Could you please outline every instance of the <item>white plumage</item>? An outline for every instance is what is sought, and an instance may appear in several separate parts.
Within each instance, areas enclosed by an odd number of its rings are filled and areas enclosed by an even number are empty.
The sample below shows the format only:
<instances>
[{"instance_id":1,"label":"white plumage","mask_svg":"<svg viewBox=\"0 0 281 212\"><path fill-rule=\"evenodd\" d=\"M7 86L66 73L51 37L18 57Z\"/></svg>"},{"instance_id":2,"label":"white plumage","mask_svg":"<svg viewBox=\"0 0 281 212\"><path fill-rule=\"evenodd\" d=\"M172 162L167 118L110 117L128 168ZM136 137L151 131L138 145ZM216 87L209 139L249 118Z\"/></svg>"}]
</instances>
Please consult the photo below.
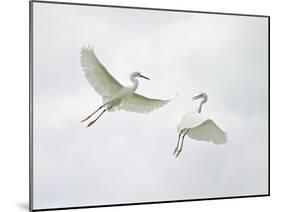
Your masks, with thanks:
<instances>
[{"instance_id":1,"label":"white plumage","mask_svg":"<svg viewBox=\"0 0 281 212\"><path fill-rule=\"evenodd\" d=\"M171 100L163 100L147 98L147 97L135 93L125 98L124 98L121 103L121 107L122 109L130 112L147 113L148 113L161 107L168 103Z\"/></svg>"},{"instance_id":2,"label":"white plumage","mask_svg":"<svg viewBox=\"0 0 281 212\"><path fill-rule=\"evenodd\" d=\"M207 102L208 96L204 93L202 93L192 98L194 99L193 100L199 99L203 99L202 100L198 109L194 111L189 112L185 115L184 115L182 119L178 125L177 130L179 134L177 146L174 151L174 154L177 158L178 156L182 150L185 135L195 140L204 141L211 141L216 144L223 144L227 142L227 137L226 133L217 126L215 122L206 116L201 114L202 105ZM182 135L182 140L180 149L179 146L180 138Z\"/></svg>"},{"instance_id":3,"label":"white plumage","mask_svg":"<svg viewBox=\"0 0 281 212\"><path fill-rule=\"evenodd\" d=\"M99 61L96 56L92 48L90 47L85 47L81 49L81 51L80 62L86 78L88 81L94 88L98 94L104 97L109 96L111 96L115 94L123 87L106 69Z\"/></svg>"},{"instance_id":4,"label":"white plumage","mask_svg":"<svg viewBox=\"0 0 281 212\"><path fill-rule=\"evenodd\" d=\"M170 100L151 99L136 93L135 92L137 88L139 83L137 78L143 78L149 80L149 78L145 77L139 72L134 72L130 74L130 78L133 84L132 86L124 86L119 83L107 70L100 62L96 56L91 46L81 48L81 65L84 72L86 78L98 94L102 96L103 100L103 105L82 121L83 122L89 119L93 115L101 109L104 108L102 112L95 120L91 122L87 125L88 127L94 123L104 112L109 111L114 111L122 109L126 111L141 113L148 113L161 107L167 104Z\"/></svg>"},{"instance_id":5,"label":"white plumage","mask_svg":"<svg viewBox=\"0 0 281 212\"><path fill-rule=\"evenodd\" d=\"M199 113L197 112L199 111L191 111L187 113L183 116L183 117L178 125L177 130L179 134L183 129L188 129L196 127L200 125L208 119L207 117Z\"/></svg>"}]
</instances>

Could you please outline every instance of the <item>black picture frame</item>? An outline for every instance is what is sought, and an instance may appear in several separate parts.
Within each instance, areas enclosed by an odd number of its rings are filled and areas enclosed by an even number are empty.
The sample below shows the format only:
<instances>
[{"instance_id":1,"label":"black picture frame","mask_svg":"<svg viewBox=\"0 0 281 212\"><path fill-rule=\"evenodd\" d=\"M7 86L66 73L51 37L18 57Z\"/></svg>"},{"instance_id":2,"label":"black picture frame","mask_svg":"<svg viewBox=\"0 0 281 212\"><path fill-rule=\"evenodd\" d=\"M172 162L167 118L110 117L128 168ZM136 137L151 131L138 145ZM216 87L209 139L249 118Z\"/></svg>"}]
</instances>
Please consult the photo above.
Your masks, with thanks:
<instances>
[{"instance_id":1,"label":"black picture frame","mask_svg":"<svg viewBox=\"0 0 281 212\"><path fill-rule=\"evenodd\" d=\"M133 205L152 204L167 203L186 202L193 201L214 200L218 200L239 198L262 197L270 196L270 16L268 15L243 14L237 13L211 12L201 11L186 10L168 9L156 8L136 7L128 6L106 5L98 4L78 3L62 2L50 1L31 0L29 3L29 211L43 211L58 210L77 209L81 209L102 207L125 206ZM104 205L82 206L73 207L51 208L46 208L34 209L33 206L33 3L48 4L71 5L76 5L94 7L126 8L127 9L150 10L167 11L172 12L189 13L193 13L212 14L226 16L235 16L258 17L267 18L268 32L268 48L267 52L268 58L268 99L268 192L265 194L234 196L196 199L188 199L165 201L145 202L127 203Z\"/></svg>"}]
</instances>

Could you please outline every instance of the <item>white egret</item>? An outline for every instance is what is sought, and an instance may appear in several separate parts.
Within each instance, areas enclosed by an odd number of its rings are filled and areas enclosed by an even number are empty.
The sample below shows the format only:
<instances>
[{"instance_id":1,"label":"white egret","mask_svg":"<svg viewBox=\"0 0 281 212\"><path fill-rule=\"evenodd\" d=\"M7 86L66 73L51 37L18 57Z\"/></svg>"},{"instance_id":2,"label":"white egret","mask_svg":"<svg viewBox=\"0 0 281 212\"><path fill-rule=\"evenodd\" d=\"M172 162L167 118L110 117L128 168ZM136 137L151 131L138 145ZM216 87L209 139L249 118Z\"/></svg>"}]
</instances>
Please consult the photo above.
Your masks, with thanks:
<instances>
[{"instance_id":1,"label":"white egret","mask_svg":"<svg viewBox=\"0 0 281 212\"><path fill-rule=\"evenodd\" d=\"M203 104L207 102L208 98L207 94L205 93L201 93L198 95L193 97L193 100L201 99L200 103L199 108L194 111L189 112L185 115L184 115L177 128L178 133L179 133L177 145L174 151L175 158L176 157L178 157L181 152L183 147L184 138L187 134L190 138L197 140L204 141L211 141L216 144L223 144L227 142L227 137L226 133L217 126L214 121L207 117L201 114L202 106ZM180 149L179 146L180 140L181 136L182 136Z\"/></svg>"},{"instance_id":2,"label":"white egret","mask_svg":"<svg viewBox=\"0 0 281 212\"><path fill-rule=\"evenodd\" d=\"M107 111L115 111L121 109L127 111L141 113L148 113L161 107L167 104L170 100L151 99L136 93L135 92L138 87L139 82L137 78L143 78L149 81L149 78L145 77L139 72L134 72L130 74L130 79L134 85L126 87L120 84L107 70L99 61L94 52L92 47L88 46L81 49L81 57L80 55L81 65L83 70L86 78L98 94L102 96L103 104L94 111L94 112L80 122L83 122L87 120L96 113L100 110L103 109L96 119L90 122L87 126L88 127L90 126L96 121Z\"/></svg>"}]
</instances>

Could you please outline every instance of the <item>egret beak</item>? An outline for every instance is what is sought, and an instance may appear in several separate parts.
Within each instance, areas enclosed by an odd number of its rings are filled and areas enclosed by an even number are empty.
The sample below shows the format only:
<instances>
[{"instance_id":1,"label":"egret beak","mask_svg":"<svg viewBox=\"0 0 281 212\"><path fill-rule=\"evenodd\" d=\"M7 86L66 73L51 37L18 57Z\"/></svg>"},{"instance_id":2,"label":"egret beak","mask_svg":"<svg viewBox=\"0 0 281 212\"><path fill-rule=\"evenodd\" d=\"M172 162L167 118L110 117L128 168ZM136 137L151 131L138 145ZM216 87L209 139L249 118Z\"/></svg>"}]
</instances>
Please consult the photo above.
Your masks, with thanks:
<instances>
[{"instance_id":1,"label":"egret beak","mask_svg":"<svg viewBox=\"0 0 281 212\"><path fill-rule=\"evenodd\" d=\"M144 76L140 74L139 73L139 77L141 77L147 80L151 80L149 78Z\"/></svg>"},{"instance_id":2,"label":"egret beak","mask_svg":"<svg viewBox=\"0 0 281 212\"><path fill-rule=\"evenodd\" d=\"M202 97L202 94L198 94L200 95L197 95L193 97L192 96L192 100L196 100Z\"/></svg>"}]
</instances>

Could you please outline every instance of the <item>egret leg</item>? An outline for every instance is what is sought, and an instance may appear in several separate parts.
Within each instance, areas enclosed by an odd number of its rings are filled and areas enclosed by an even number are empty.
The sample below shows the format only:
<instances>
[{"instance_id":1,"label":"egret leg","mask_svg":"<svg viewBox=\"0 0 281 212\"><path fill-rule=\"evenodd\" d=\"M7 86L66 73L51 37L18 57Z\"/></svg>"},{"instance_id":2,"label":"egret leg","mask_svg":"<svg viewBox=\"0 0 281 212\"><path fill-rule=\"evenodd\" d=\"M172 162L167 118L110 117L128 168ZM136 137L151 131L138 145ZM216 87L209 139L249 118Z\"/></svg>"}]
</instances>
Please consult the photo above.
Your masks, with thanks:
<instances>
[{"instance_id":1,"label":"egret leg","mask_svg":"<svg viewBox=\"0 0 281 212\"><path fill-rule=\"evenodd\" d=\"M91 121L87 126L87 129L89 127L94 123L102 116L105 111L106 113L106 109L104 109L98 116L95 120Z\"/></svg>"},{"instance_id":2,"label":"egret leg","mask_svg":"<svg viewBox=\"0 0 281 212\"><path fill-rule=\"evenodd\" d=\"M97 109L91 114L87 117L80 122L83 122L89 119L90 118L101 109L105 106L106 106L107 102L106 104L104 104Z\"/></svg>"},{"instance_id":3,"label":"egret leg","mask_svg":"<svg viewBox=\"0 0 281 212\"><path fill-rule=\"evenodd\" d=\"M182 140L180 148L176 153L175 157L178 157L182 150L184 141L184 138L187 134L189 130L187 130L182 137Z\"/></svg>"},{"instance_id":4,"label":"egret leg","mask_svg":"<svg viewBox=\"0 0 281 212\"><path fill-rule=\"evenodd\" d=\"M175 150L174 148L174 153L173 154L175 155L178 149L180 141L180 138L182 134L183 130L179 133L177 144Z\"/></svg>"}]
</instances>

